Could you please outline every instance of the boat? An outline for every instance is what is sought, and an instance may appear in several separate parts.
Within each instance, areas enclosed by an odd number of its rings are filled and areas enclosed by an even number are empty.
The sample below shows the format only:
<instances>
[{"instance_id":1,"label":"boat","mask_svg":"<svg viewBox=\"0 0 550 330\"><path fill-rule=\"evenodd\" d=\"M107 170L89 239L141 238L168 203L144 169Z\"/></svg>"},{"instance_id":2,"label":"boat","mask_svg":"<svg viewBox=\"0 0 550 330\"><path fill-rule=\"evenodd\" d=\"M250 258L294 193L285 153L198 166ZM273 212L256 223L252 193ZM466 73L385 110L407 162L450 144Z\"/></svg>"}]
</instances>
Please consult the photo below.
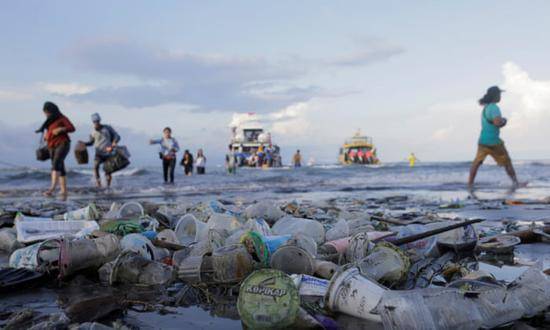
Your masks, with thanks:
<instances>
[{"instance_id":1,"label":"boat","mask_svg":"<svg viewBox=\"0 0 550 330\"><path fill-rule=\"evenodd\" d=\"M260 167L264 168L277 167L282 167L282 160L279 146L273 143L271 133L264 130L263 126L259 121L254 113L250 113L245 116L241 116L239 121L235 121L230 125L231 131L231 139L230 143L231 149L234 153L237 159L238 166L243 167Z\"/></svg>"},{"instance_id":2,"label":"boat","mask_svg":"<svg viewBox=\"0 0 550 330\"><path fill-rule=\"evenodd\" d=\"M372 137L366 136L361 134L360 130L355 133L354 136L345 141L339 152L339 162L343 165L361 164L372 165L380 164L380 162L377 156L377 151L374 145Z\"/></svg>"}]
</instances>

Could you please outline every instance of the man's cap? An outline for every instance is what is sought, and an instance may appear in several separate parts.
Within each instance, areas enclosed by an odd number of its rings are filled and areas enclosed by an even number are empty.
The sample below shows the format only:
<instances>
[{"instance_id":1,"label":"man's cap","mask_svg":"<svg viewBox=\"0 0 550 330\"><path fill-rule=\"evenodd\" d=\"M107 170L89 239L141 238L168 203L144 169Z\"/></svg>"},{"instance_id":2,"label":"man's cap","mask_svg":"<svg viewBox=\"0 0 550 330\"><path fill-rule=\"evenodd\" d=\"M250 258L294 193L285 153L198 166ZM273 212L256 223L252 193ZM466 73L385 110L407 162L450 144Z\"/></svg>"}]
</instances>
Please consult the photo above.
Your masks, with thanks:
<instances>
[{"instance_id":1,"label":"man's cap","mask_svg":"<svg viewBox=\"0 0 550 330\"><path fill-rule=\"evenodd\" d=\"M95 113L91 115L91 118L92 122L100 122L101 120L101 118L99 114L97 113Z\"/></svg>"}]
</instances>

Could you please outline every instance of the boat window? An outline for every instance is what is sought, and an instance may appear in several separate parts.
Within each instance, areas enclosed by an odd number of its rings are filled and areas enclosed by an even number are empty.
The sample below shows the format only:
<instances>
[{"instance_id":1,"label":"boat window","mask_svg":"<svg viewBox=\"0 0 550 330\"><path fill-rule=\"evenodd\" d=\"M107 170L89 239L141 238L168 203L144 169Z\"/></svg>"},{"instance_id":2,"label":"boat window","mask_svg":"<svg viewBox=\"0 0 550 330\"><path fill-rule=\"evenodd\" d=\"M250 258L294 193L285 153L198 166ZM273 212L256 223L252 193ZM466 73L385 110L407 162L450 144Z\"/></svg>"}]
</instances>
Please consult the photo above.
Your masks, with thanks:
<instances>
[{"instance_id":1,"label":"boat window","mask_svg":"<svg viewBox=\"0 0 550 330\"><path fill-rule=\"evenodd\" d=\"M253 141L257 141L259 136L263 131L262 129L245 129L244 131L243 129L244 136L246 141L250 142Z\"/></svg>"}]
</instances>

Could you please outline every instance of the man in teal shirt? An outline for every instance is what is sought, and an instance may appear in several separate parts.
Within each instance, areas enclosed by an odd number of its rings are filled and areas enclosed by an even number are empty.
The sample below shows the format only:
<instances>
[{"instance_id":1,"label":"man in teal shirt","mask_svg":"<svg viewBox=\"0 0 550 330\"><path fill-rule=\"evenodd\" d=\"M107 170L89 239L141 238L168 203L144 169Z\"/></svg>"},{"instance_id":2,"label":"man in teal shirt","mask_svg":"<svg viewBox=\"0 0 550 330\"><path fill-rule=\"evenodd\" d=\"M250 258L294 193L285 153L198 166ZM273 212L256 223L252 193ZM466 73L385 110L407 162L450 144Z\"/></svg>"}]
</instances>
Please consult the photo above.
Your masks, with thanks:
<instances>
[{"instance_id":1,"label":"man in teal shirt","mask_svg":"<svg viewBox=\"0 0 550 330\"><path fill-rule=\"evenodd\" d=\"M484 107L481 116L481 122L482 128L478 142L478 148L476 156L471 166L468 184L469 189L473 190L474 181L478 170L487 156L490 155L496 162L499 166L503 166L506 172L513 182L514 188L518 188L519 184L511 160L502 140L500 138L500 129L506 125L507 121L502 116L499 108L497 104L501 99L502 90L497 85L489 88L484 96L479 101L480 105Z\"/></svg>"}]
</instances>

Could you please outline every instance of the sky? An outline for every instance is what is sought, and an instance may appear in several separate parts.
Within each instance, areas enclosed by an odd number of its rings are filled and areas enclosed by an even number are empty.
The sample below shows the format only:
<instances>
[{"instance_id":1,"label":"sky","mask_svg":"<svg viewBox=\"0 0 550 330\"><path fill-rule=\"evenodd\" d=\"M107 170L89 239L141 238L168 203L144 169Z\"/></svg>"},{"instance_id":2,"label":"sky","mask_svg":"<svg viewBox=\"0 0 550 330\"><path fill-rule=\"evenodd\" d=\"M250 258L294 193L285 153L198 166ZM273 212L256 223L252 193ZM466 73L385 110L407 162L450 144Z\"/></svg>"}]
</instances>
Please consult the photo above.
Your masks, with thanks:
<instances>
[{"instance_id":1,"label":"sky","mask_svg":"<svg viewBox=\"0 0 550 330\"><path fill-rule=\"evenodd\" d=\"M335 163L340 144L358 130L373 137L382 162L402 161L413 151L421 161L469 161L474 156L481 123L478 100L489 86L498 85L506 89L500 108L509 121L501 133L513 159L549 159L550 151L543 141L549 141L550 99L550 45L548 41L550 2L498 0L474 1L239 1L36 1L3 1L0 13L0 151L3 161L19 165L36 164L33 155L39 137L33 133L43 120L42 105L47 100L55 102L78 128L72 136L73 141L86 139L91 129L90 115L95 112L120 132L135 164L154 164L158 162L157 149L146 142L151 138L158 137L165 126L170 126L183 149L203 148L211 164L221 163L230 136L229 123L241 113L255 112L281 148L286 163L296 149L301 149L306 159L313 159L318 163Z\"/></svg>"}]
</instances>

